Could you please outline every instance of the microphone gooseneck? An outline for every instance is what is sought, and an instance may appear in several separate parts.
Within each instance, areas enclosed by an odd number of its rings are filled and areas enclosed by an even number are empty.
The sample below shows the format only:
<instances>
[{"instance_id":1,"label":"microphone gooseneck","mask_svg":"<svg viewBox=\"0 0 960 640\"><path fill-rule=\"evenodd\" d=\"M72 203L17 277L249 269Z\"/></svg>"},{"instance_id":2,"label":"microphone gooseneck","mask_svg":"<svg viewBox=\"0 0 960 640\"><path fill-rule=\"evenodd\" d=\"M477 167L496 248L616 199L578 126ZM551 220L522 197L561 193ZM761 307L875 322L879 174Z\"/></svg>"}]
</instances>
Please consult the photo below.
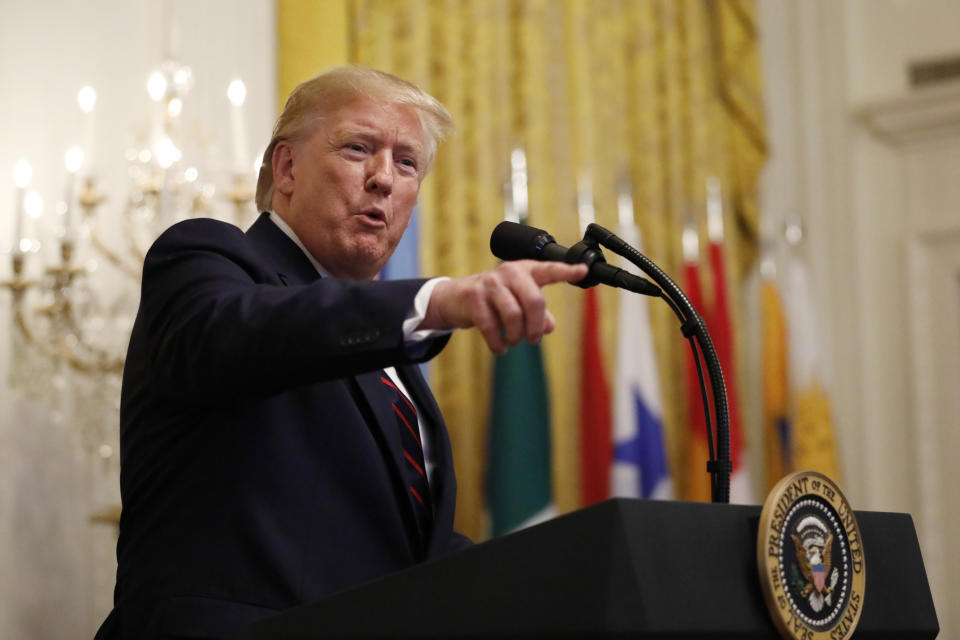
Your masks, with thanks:
<instances>
[{"instance_id":1,"label":"microphone gooseneck","mask_svg":"<svg viewBox=\"0 0 960 640\"><path fill-rule=\"evenodd\" d=\"M701 381L707 429L707 438L710 449L710 459L706 465L711 477L712 502L728 503L730 495L730 475L732 471L729 434L729 410L725 382L717 354L704 321L678 285L652 261L613 233L592 222L587 228L586 235L598 243L630 261L647 274L665 293L664 300L674 302L670 305L681 319L683 335L690 340L694 358ZM705 360L713 392L717 447L714 459L709 405L703 388L699 357L694 343L695 339Z\"/></svg>"}]
</instances>

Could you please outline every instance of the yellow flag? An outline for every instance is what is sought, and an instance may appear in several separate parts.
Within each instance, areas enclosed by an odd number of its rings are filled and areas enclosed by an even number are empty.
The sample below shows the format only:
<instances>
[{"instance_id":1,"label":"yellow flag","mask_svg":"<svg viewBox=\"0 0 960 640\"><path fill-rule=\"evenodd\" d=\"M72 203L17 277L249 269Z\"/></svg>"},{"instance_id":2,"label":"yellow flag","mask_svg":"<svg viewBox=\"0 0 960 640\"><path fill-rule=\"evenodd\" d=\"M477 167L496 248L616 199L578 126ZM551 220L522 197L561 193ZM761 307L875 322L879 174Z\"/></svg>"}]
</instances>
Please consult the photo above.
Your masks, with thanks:
<instances>
[{"instance_id":1,"label":"yellow flag","mask_svg":"<svg viewBox=\"0 0 960 640\"><path fill-rule=\"evenodd\" d=\"M818 329L818 318L805 264L797 255L787 261L783 274L784 303L789 325L789 375L792 404L793 426L792 455L793 469L819 471L840 483L830 403L823 381L823 349Z\"/></svg>"},{"instance_id":2,"label":"yellow flag","mask_svg":"<svg viewBox=\"0 0 960 640\"><path fill-rule=\"evenodd\" d=\"M792 469L791 443L792 431L788 413L788 369L787 332L780 296L773 282L766 280L761 283L762 345L762 379L764 412L765 452L767 475L767 490L771 489L777 481Z\"/></svg>"}]
</instances>

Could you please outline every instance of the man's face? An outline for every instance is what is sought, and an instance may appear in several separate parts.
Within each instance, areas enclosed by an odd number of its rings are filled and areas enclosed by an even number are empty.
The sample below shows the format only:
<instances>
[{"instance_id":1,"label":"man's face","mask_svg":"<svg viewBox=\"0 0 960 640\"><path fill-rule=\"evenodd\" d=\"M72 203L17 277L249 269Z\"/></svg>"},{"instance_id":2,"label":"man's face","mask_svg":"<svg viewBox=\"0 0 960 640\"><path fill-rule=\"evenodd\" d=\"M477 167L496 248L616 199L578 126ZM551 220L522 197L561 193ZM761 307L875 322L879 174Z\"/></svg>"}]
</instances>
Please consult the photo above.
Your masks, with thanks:
<instances>
[{"instance_id":1,"label":"man's face","mask_svg":"<svg viewBox=\"0 0 960 640\"><path fill-rule=\"evenodd\" d=\"M289 177L285 173L277 182L277 189L289 197L287 212L280 212L310 252L332 276L356 279L371 279L383 268L404 233L417 198L426 153L421 126L415 108L404 105L385 104L359 96L331 112L307 138L290 144Z\"/></svg>"}]
</instances>

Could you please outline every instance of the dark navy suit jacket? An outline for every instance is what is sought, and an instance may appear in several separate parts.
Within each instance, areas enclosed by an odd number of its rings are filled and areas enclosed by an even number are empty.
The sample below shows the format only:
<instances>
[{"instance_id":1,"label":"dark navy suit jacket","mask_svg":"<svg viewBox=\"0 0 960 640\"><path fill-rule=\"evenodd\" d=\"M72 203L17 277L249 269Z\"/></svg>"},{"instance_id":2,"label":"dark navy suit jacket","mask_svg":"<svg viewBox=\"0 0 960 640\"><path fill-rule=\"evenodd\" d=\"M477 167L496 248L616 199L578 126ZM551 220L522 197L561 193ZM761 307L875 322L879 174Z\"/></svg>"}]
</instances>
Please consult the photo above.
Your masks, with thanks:
<instances>
[{"instance_id":1,"label":"dark navy suit jacket","mask_svg":"<svg viewBox=\"0 0 960 640\"><path fill-rule=\"evenodd\" d=\"M156 241L145 260L140 308L131 337L124 375L121 411L121 515L115 607L97 638L228 637L257 619L470 544L453 531L456 485L448 435L438 408L414 361L428 360L443 348L446 338L430 340L413 359L405 346L401 326L423 281L362 282L320 277L302 251L263 214L246 234L231 225L204 218L175 224ZM419 536L409 495L401 478L401 440L389 404L376 401L383 389L378 370L395 365L429 429L436 469L432 485L436 522L428 541Z\"/></svg>"}]
</instances>

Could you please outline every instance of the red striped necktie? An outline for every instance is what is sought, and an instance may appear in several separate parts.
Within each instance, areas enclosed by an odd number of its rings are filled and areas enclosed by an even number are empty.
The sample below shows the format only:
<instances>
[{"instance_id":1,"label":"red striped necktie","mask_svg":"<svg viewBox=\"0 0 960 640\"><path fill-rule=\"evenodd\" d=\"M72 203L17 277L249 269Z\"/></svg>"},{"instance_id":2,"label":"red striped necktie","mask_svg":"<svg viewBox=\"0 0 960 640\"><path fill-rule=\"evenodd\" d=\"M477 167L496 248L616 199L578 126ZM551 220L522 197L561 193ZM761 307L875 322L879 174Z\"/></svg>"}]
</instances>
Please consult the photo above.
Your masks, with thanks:
<instances>
[{"instance_id":1,"label":"red striped necktie","mask_svg":"<svg viewBox=\"0 0 960 640\"><path fill-rule=\"evenodd\" d=\"M429 535L433 518L433 506L427 477L416 409L410 401L390 379L385 372L381 372L379 380L393 391L392 409L397 419L403 451L403 477L407 487L407 492L413 504L418 529L425 542Z\"/></svg>"}]
</instances>

